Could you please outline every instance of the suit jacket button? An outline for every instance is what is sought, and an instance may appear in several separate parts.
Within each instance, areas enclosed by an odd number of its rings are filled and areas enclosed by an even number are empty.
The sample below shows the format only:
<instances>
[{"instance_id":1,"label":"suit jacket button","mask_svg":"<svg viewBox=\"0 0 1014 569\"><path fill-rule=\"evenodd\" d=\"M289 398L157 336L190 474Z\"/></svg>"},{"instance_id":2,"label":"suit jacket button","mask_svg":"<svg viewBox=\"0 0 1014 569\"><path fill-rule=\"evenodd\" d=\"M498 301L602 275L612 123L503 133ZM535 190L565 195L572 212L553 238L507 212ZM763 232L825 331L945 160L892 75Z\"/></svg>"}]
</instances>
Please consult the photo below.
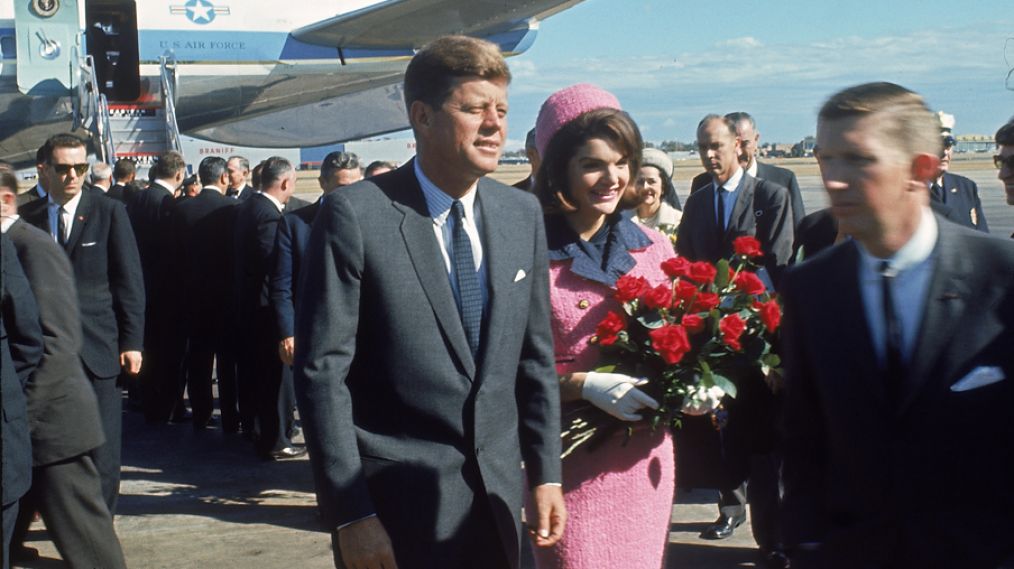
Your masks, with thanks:
<instances>
[{"instance_id":1,"label":"suit jacket button","mask_svg":"<svg viewBox=\"0 0 1014 569\"><path fill-rule=\"evenodd\" d=\"M578 302L577 307L582 310L585 309L589 308L590 304L590 303L587 299L583 299Z\"/></svg>"}]
</instances>

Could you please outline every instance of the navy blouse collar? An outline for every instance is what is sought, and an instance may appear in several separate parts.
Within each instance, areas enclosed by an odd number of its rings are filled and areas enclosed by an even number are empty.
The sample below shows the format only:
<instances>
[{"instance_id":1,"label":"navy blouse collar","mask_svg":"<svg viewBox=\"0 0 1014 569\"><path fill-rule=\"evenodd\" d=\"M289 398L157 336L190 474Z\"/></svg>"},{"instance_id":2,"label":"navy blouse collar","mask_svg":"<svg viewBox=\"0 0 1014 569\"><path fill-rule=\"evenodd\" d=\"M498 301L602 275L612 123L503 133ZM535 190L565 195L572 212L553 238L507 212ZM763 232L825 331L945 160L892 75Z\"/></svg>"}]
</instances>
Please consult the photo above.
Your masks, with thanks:
<instances>
[{"instance_id":1,"label":"navy blouse collar","mask_svg":"<svg viewBox=\"0 0 1014 569\"><path fill-rule=\"evenodd\" d=\"M647 248L652 243L649 237L635 224L625 216L614 214L607 219L607 233L604 240L593 239L589 241L582 240L570 227L562 215L557 214L545 217L548 246L548 258L552 261L572 260L570 270L579 276L612 287L619 277L627 273L637 264L630 252Z\"/></svg>"}]
</instances>

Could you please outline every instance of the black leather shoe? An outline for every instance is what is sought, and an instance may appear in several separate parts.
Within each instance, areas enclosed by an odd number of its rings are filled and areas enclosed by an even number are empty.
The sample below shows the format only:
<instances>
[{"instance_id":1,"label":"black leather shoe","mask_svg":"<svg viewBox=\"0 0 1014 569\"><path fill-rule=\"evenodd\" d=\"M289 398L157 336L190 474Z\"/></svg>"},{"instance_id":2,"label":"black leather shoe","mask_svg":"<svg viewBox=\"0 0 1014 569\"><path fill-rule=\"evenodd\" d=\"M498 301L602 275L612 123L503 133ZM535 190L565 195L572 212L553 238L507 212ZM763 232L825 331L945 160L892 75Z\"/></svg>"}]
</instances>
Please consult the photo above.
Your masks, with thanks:
<instances>
[{"instance_id":1,"label":"black leather shoe","mask_svg":"<svg viewBox=\"0 0 1014 569\"><path fill-rule=\"evenodd\" d=\"M175 424L190 422L193 418L192 414L189 410L183 409L172 412L173 413L168 422Z\"/></svg>"},{"instance_id":2,"label":"black leather shoe","mask_svg":"<svg viewBox=\"0 0 1014 569\"><path fill-rule=\"evenodd\" d=\"M769 569L790 569L790 560L782 548L778 547L770 549L760 548L760 566Z\"/></svg>"},{"instance_id":3,"label":"black leather shoe","mask_svg":"<svg viewBox=\"0 0 1014 569\"><path fill-rule=\"evenodd\" d=\"M267 460L282 460L298 458L307 454L306 447L300 446L290 446L277 450L271 451L266 457Z\"/></svg>"},{"instance_id":4,"label":"black leather shoe","mask_svg":"<svg viewBox=\"0 0 1014 569\"><path fill-rule=\"evenodd\" d=\"M724 515L720 515L718 519L699 536L704 539L715 540L727 539L732 536L735 529L745 522L745 516L737 517L728 516Z\"/></svg>"}]
</instances>

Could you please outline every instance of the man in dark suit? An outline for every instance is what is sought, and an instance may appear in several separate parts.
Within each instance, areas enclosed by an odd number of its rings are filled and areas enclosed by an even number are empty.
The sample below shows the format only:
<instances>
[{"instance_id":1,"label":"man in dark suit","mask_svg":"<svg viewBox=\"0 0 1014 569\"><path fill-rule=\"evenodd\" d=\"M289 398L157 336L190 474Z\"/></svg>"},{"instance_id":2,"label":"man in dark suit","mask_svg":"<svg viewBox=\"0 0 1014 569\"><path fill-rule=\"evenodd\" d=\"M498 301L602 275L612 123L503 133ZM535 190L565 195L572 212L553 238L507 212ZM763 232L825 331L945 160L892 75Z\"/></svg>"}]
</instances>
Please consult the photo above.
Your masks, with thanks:
<instances>
[{"instance_id":1,"label":"man in dark suit","mask_svg":"<svg viewBox=\"0 0 1014 569\"><path fill-rule=\"evenodd\" d=\"M993 569L1014 561L1014 517L1014 413L1014 252L1014 244L941 221L929 210L924 188L937 172L941 146L937 123L920 96L893 83L872 83L849 88L829 98L818 115L816 154L835 218L852 239L792 269L785 279L784 357L786 361L784 495L785 534L795 551L792 567L848 568Z\"/></svg>"},{"instance_id":2,"label":"man in dark suit","mask_svg":"<svg viewBox=\"0 0 1014 569\"><path fill-rule=\"evenodd\" d=\"M19 195L17 199L17 205L21 206L29 202L46 198L48 194L45 188L46 184L44 178L45 163L44 152L45 144L37 150L36 162L37 176L37 184L27 191Z\"/></svg>"},{"instance_id":3,"label":"man in dark suit","mask_svg":"<svg viewBox=\"0 0 1014 569\"><path fill-rule=\"evenodd\" d=\"M212 373L217 354L220 405L224 430L236 432L238 422L235 357L225 335L232 280L232 226L236 201L224 196L228 183L228 173L225 160L219 157L205 157L198 167L198 175L204 187L197 196L177 203L172 213L173 241L177 247L174 257L174 272L179 280L176 286L185 300L182 313L185 324L188 347L185 365L194 429L200 431L209 426L213 412Z\"/></svg>"},{"instance_id":4,"label":"man in dark suit","mask_svg":"<svg viewBox=\"0 0 1014 569\"><path fill-rule=\"evenodd\" d=\"M300 457L306 453L305 448L293 446L287 435L291 432L290 411L295 404L287 395L292 394L285 384L291 385L291 367L282 365L277 353L277 327L269 299L268 276L277 228L283 211L295 188L296 172L289 161L280 157L271 157L262 162L261 179L262 191L256 193L236 208L234 229L233 302L235 302L233 332L238 341L237 366L241 390L251 388L259 431L255 447L260 457L271 460Z\"/></svg>"},{"instance_id":5,"label":"man in dark suit","mask_svg":"<svg viewBox=\"0 0 1014 569\"><path fill-rule=\"evenodd\" d=\"M534 495L527 513L538 546L551 546L562 534L565 517L560 480L559 390L554 369L548 298L548 265L541 211L534 197L482 177L495 170L505 139L509 71L495 44L456 35L438 39L416 53L405 72L405 98L417 145L417 158L397 170L339 189L322 200L307 246L296 316L296 379L300 410L311 456L321 517L332 534L337 566L370 568L470 567L518 567L523 463Z\"/></svg>"},{"instance_id":6,"label":"man in dark suit","mask_svg":"<svg viewBox=\"0 0 1014 569\"><path fill-rule=\"evenodd\" d=\"M933 201L946 205L954 211L960 224L987 233L989 233L988 224L984 215L977 187L974 181L949 171L956 142L952 132L955 123L954 116L941 111L936 114L940 124L943 146L937 176L931 181L930 194Z\"/></svg>"},{"instance_id":7,"label":"man in dark suit","mask_svg":"<svg viewBox=\"0 0 1014 569\"><path fill-rule=\"evenodd\" d=\"M119 158L113 166L112 175L113 183L106 195L110 197L121 201L127 203L129 197L138 190L134 184L136 177L136 166L133 160L128 158Z\"/></svg>"},{"instance_id":8,"label":"man in dark suit","mask_svg":"<svg viewBox=\"0 0 1014 569\"><path fill-rule=\"evenodd\" d=\"M248 183L251 174L250 163L245 157L239 156L232 156L227 160L228 176L228 188L226 191L226 196L241 201L249 199L257 190Z\"/></svg>"},{"instance_id":9,"label":"man in dark suit","mask_svg":"<svg viewBox=\"0 0 1014 569\"><path fill-rule=\"evenodd\" d=\"M676 434L684 457L696 455L697 459L685 458L676 479L686 486L718 487L720 491L719 518L701 536L707 539L726 539L745 521L748 495L752 514L752 528L765 562L770 567L784 567L777 521L777 460L774 456L773 418L776 401L759 373L747 372L737 380L738 398L726 398L727 420L719 431L712 427L710 417L690 417L685 422L686 428ZM793 238L792 213L787 189L769 181L751 177L740 165L740 143L732 120L718 115L707 115L698 125L697 142L703 164L713 181L690 196L685 206L676 247L679 254L693 261L715 262L733 255L732 241L737 237L750 234L759 240L764 254L762 263L771 281L776 284L790 257Z\"/></svg>"},{"instance_id":10,"label":"man in dark suit","mask_svg":"<svg viewBox=\"0 0 1014 569\"><path fill-rule=\"evenodd\" d=\"M278 334L278 351L281 361L287 366L292 366L294 354L294 336L295 294L303 258L312 223L317 213L320 200L312 204L284 215L279 222L275 238L269 283L271 306L274 311ZM363 179L357 154L340 151L335 151L327 155L322 162L318 182L325 196L339 188Z\"/></svg>"},{"instance_id":11,"label":"man in dark suit","mask_svg":"<svg viewBox=\"0 0 1014 569\"><path fill-rule=\"evenodd\" d=\"M186 412L181 385L185 385L180 369L185 349L185 340L179 317L181 306L179 290L174 288L175 279L169 261L175 252L171 215L174 203L174 194L181 184L185 175L186 164L182 156L176 152L170 151L159 156L153 167L153 183L147 188L133 193L127 202L127 209L137 242L144 280L146 296L145 339L145 365L139 379L142 403L147 423L159 424L171 419L176 423L186 420Z\"/></svg>"},{"instance_id":12,"label":"man in dark suit","mask_svg":"<svg viewBox=\"0 0 1014 569\"><path fill-rule=\"evenodd\" d=\"M0 207L4 214L3 229L13 244L37 302L44 343L43 356L27 383L28 418L31 436L33 473L31 490L22 498L13 544L14 551L20 551L34 513L39 510L62 557L73 567L125 567L122 552L114 530L112 518L103 499L99 474L89 453L104 442L98 404L78 355L81 348L81 325L72 269L66 255L47 233L17 218L15 194L17 182L8 173L0 176Z\"/></svg>"},{"instance_id":13,"label":"man in dark suit","mask_svg":"<svg viewBox=\"0 0 1014 569\"><path fill-rule=\"evenodd\" d=\"M756 128L755 119L747 112L732 112L724 116L735 124L737 135L741 144L739 159L742 167L752 177L769 181L784 187L788 190L794 227L798 225L806 214L798 182L794 172L790 170L758 161L757 157L760 135ZM691 194L711 183L711 177L708 171L693 178L691 185Z\"/></svg>"},{"instance_id":14,"label":"man in dark suit","mask_svg":"<svg viewBox=\"0 0 1014 569\"><path fill-rule=\"evenodd\" d=\"M6 235L0 235L0 336L0 402L3 414L1 474L3 547L0 553L3 569L9 567L10 546L18 510L18 500L30 489L32 456L28 422L25 389L28 378L34 371L43 354L43 339L36 302L18 261L16 252Z\"/></svg>"},{"instance_id":15,"label":"man in dark suit","mask_svg":"<svg viewBox=\"0 0 1014 569\"><path fill-rule=\"evenodd\" d=\"M109 192L112 186L112 168L107 164L103 162L96 162L91 165L90 182L91 187L101 191L110 197ZM120 200L123 201L121 196Z\"/></svg>"},{"instance_id":16,"label":"man in dark suit","mask_svg":"<svg viewBox=\"0 0 1014 569\"><path fill-rule=\"evenodd\" d=\"M141 368L144 324L144 285L136 243L124 205L106 198L97 190L82 190L81 186L87 166L84 142L71 134L52 136L46 143L45 177L50 194L47 200L38 200L22 207L22 217L28 222L48 232L66 251L73 267L84 332L81 359L98 398L106 442L93 451L93 457L102 479L103 494L110 513L115 514L120 475L122 405L121 390L116 381L121 369L136 375Z\"/></svg>"},{"instance_id":17,"label":"man in dark suit","mask_svg":"<svg viewBox=\"0 0 1014 569\"><path fill-rule=\"evenodd\" d=\"M996 131L995 140L997 147L997 153L994 157L994 163L998 170L998 178L1003 183L1007 206L1014 206L1014 117ZM1014 233L1010 236L1014 239Z\"/></svg>"}]
</instances>

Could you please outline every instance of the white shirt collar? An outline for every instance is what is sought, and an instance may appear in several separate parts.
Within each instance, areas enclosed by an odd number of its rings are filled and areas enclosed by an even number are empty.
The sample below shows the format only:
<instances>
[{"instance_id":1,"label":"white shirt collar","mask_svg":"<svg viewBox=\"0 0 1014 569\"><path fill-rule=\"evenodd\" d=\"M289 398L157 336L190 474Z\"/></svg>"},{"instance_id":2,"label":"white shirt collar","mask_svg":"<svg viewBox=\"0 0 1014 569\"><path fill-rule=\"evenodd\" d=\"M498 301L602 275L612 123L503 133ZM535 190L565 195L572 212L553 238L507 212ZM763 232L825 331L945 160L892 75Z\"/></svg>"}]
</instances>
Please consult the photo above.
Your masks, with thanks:
<instances>
[{"instance_id":1,"label":"white shirt collar","mask_svg":"<svg viewBox=\"0 0 1014 569\"><path fill-rule=\"evenodd\" d=\"M73 218L80 203L81 197L86 190L82 187L80 191L65 204L61 207ZM49 194L47 198L49 205L49 209L58 209L62 206L54 201L52 194Z\"/></svg>"},{"instance_id":2,"label":"white shirt collar","mask_svg":"<svg viewBox=\"0 0 1014 569\"><path fill-rule=\"evenodd\" d=\"M207 185L202 187L202 191L205 189L211 189L223 195L226 193L221 189L216 186L212 185Z\"/></svg>"},{"instance_id":3,"label":"white shirt collar","mask_svg":"<svg viewBox=\"0 0 1014 569\"><path fill-rule=\"evenodd\" d=\"M269 199L275 206L281 213L284 209L284 204L283 204L273 196L267 193L261 191L257 193Z\"/></svg>"},{"instance_id":4,"label":"white shirt collar","mask_svg":"<svg viewBox=\"0 0 1014 569\"><path fill-rule=\"evenodd\" d=\"M732 192L737 189L743 177L744 173L743 169L737 165L736 172L720 187L728 192ZM718 187L717 180L713 180L716 186Z\"/></svg>"},{"instance_id":5,"label":"white shirt collar","mask_svg":"<svg viewBox=\"0 0 1014 569\"><path fill-rule=\"evenodd\" d=\"M155 179L152 185L156 184L168 190L170 194L174 194L176 190L175 188L171 187L169 183L163 180L159 179Z\"/></svg>"},{"instance_id":6,"label":"white shirt collar","mask_svg":"<svg viewBox=\"0 0 1014 569\"><path fill-rule=\"evenodd\" d=\"M880 266L884 260L888 262L889 271L895 275L924 261L929 258L936 244L938 235L938 224L929 206L922 206L921 211L921 218L918 226L910 239L893 255L889 258L883 259L877 257L868 252L858 240L856 241L863 261L874 275L880 275Z\"/></svg>"},{"instance_id":7,"label":"white shirt collar","mask_svg":"<svg viewBox=\"0 0 1014 569\"><path fill-rule=\"evenodd\" d=\"M413 161L414 172L418 180L426 201L428 212L436 225L441 226L445 223L454 199L442 190L426 177L419 164L418 160ZM473 217L473 211L476 194L477 180L459 200L463 206L465 220Z\"/></svg>"},{"instance_id":8,"label":"white shirt collar","mask_svg":"<svg viewBox=\"0 0 1014 569\"><path fill-rule=\"evenodd\" d=\"M756 178L758 169L758 163L755 157L752 158L749 166L746 171L750 176Z\"/></svg>"},{"instance_id":9,"label":"white shirt collar","mask_svg":"<svg viewBox=\"0 0 1014 569\"><path fill-rule=\"evenodd\" d=\"M17 213L9 216L3 216L0 220L0 233L6 233L10 228L20 217Z\"/></svg>"}]
</instances>

